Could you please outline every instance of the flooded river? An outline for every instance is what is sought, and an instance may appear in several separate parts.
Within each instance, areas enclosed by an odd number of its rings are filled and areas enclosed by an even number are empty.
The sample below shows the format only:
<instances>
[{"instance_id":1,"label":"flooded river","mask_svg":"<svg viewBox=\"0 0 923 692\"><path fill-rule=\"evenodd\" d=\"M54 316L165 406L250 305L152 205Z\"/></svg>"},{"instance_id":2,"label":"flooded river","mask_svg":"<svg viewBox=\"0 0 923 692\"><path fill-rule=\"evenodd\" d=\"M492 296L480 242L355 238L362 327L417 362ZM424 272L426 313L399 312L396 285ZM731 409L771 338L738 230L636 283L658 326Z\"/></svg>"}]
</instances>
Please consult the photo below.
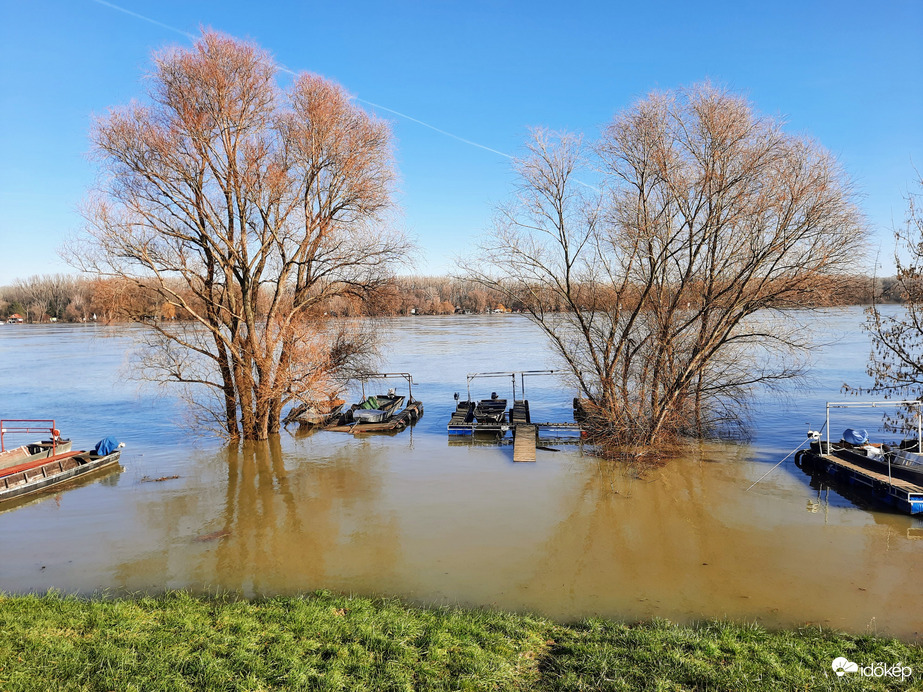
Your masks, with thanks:
<instances>
[{"instance_id":1,"label":"flooded river","mask_svg":"<svg viewBox=\"0 0 923 692\"><path fill-rule=\"evenodd\" d=\"M861 309L818 312L827 337L843 337L819 355L810 386L781 400L767 396L757 401L752 440L745 444L707 444L640 478L569 445L538 453L537 463L514 464L511 446L473 446L448 441L445 427L467 372L535 369L555 366L540 334L526 319L515 315L402 318L391 321L384 369L414 373L414 395L425 403L425 417L412 429L398 435L357 438L338 433L284 434L276 443L229 450L217 441L184 428L184 406L169 395L138 389L125 372L131 329L98 326L0 326L0 414L6 418L55 418L61 431L83 449L110 433L126 443L121 471L0 514L0 591L123 592L188 588L200 591L229 590L247 595L293 594L319 588L351 593L396 595L416 603L473 605L539 613L565 622L596 614L626 620L663 617L679 622L711 617L759 621L769 626L792 626L809 622L851 631L889 633L911 640L923 637L923 600L919 596L923 551L923 520L871 508L785 462L749 492L744 490L824 422L824 400L842 400L841 383L864 384L868 341L860 330ZM571 392L549 377L526 381L534 420L568 420ZM474 381L472 395L507 394L503 380ZM835 433L857 421L850 419L833 425Z\"/></svg>"}]
</instances>

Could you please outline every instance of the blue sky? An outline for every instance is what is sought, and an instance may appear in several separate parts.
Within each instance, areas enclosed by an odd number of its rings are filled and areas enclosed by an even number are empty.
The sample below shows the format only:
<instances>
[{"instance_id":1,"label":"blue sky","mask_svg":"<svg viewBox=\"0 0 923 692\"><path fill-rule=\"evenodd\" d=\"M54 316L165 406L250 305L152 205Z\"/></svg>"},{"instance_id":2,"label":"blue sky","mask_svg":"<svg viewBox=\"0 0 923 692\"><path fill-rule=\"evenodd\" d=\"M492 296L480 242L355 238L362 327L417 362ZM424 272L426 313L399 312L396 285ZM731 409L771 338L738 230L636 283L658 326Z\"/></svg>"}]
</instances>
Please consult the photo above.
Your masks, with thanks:
<instances>
[{"instance_id":1,"label":"blue sky","mask_svg":"<svg viewBox=\"0 0 923 692\"><path fill-rule=\"evenodd\" d=\"M34 274L72 271L56 254L64 237L80 228L79 205L96 178L87 138L91 116L143 95L151 50L191 41L172 29L195 34L204 26L258 42L288 68L316 72L340 82L353 94L499 152L519 154L531 125L582 132L592 139L613 115L650 91L677 87L708 79L746 95L762 113L785 116L790 131L809 134L835 153L861 189L885 273L892 272L890 227L904 217L903 195L923 162L923 4L920 0L737 2L504 2L500 1L290 2L244 2L208 0L116 0L112 4L161 24L153 23L93 0L0 0L0 286ZM400 171L403 223L421 248L415 273L444 274L490 224L495 206L510 196L512 177L506 157L444 135L383 110L378 113L393 123Z\"/></svg>"}]
</instances>

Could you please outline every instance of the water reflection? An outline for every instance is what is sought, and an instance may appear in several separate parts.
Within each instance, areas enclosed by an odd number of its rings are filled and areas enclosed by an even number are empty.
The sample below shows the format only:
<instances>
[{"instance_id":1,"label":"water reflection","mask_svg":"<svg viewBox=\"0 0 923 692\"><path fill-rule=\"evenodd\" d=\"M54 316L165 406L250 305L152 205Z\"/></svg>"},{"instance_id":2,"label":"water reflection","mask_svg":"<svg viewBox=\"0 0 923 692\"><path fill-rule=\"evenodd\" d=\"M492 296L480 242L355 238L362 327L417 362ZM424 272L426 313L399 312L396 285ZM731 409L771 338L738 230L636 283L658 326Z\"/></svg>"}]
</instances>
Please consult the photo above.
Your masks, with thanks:
<instances>
[{"instance_id":1,"label":"water reflection","mask_svg":"<svg viewBox=\"0 0 923 692\"><path fill-rule=\"evenodd\" d=\"M276 593L292 593L325 585L332 579L348 579L356 564L374 563L379 574L387 574L399 557L395 515L382 511L378 499L381 483L376 469L384 448L362 456L362 464L356 464L355 449L344 445L327 457L306 462L284 452L279 439L264 443L248 443L223 449L203 462L208 472L204 486L196 485L166 498L152 497L143 510L148 529L161 534L149 542L152 549L141 558L122 563L117 570L119 585L126 590L154 587L158 584L206 589L229 589L249 596Z\"/></svg>"}]
</instances>

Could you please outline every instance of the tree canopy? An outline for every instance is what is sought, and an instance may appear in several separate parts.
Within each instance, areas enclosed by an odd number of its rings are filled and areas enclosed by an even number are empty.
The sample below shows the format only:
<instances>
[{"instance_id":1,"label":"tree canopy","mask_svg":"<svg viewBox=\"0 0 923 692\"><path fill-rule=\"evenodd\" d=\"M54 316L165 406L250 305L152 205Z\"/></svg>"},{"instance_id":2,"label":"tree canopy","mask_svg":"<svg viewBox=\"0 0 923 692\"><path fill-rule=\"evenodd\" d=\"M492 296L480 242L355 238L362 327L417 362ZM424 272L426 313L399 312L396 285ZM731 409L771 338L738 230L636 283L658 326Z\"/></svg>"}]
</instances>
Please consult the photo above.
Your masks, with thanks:
<instances>
[{"instance_id":1,"label":"tree canopy","mask_svg":"<svg viewBox=\"0 0 923 692\"><path fill-rule=\"evenodd\" d=\"M298 74L285 89L276 83L278 69L270 56L255 45L209 31L189 48L173 48L155 55L147 100L118 108L97 119L91 135L101 175L99 188L86 205L86 231L68 253L77 266L101 275L129 279L194 320L182 325L150 319L150 315L131 315L152 329L141 373L157 381L180 383L229 436L260 440L279 430L282 408L291 400L324 396L334 385L333 380L374 350L374 343L354 324L323 319L324 305L334 297L365 297L385 281L408 250L406 239L389 225L396 176L389 125L362 110L340 86L314 74Z\"/></svg>"},{"instance_id":2,"label":"tree canopy","mask_svg":"<svg viewBox=\"0 0 923 692\"><path fill-rule=\"evenodd\" d=\"M828 152L806 137L787 134L778 120L758 115L746 100L707 83L686 89L649 95L615 117L592 146L576 135L535 131L525 156L515 163L518 182L515 198L499 212L496 226L477 256L464 264L469 277L525 306L567 365L599 429L619 444L647 445L666 437L712 434L738 421L748 390L798 376L802 369L798 355L811 343L800 326L776 317L779 310L807 303L826 279L849 270L863 251L866 231L847 176Z\"/></svg>"}]
</instances>

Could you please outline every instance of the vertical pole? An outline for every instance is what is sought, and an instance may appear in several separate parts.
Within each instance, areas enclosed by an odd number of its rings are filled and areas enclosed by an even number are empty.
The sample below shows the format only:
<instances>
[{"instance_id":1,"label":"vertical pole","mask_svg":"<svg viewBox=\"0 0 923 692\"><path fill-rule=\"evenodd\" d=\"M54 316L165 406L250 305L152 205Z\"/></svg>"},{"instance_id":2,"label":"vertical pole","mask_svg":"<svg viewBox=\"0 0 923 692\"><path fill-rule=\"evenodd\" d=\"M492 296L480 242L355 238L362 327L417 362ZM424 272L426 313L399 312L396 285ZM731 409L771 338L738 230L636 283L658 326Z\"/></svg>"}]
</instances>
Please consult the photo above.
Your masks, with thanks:
<instances>
[{"instance_id":1,"label":"vertical pole","mask_svg":"<svg viewBox=\"0 0 923 692\"><path fill-rule=\"evenodd\" d=\"M917 407L918 429L918 446L917 453L923 453L923 418L921 418L920 404L918 402Z\"/></svg>"},{"instance_id":2,"label":"vertical pole","mask_svg":"<svg viewBox=\"0 0 923 692\"><path fill-rule=\"evenodd\" d=\"M512 384L513 394L513 400L515 404L516 396L515 375L515 373L511 373Z\"/></svg>"},{"instance_id":3,"label":"vertical pole","mask_svg":"<svg viewBox=\"0 0 923 692\"><path fill-rule=\"evenodd\" d=\"M830 446L830 414L829 412L830 408L829 401L826 405L826 422L827 444L826 453L829 454L831 453Z\"/></svg>"}]
</instances>

